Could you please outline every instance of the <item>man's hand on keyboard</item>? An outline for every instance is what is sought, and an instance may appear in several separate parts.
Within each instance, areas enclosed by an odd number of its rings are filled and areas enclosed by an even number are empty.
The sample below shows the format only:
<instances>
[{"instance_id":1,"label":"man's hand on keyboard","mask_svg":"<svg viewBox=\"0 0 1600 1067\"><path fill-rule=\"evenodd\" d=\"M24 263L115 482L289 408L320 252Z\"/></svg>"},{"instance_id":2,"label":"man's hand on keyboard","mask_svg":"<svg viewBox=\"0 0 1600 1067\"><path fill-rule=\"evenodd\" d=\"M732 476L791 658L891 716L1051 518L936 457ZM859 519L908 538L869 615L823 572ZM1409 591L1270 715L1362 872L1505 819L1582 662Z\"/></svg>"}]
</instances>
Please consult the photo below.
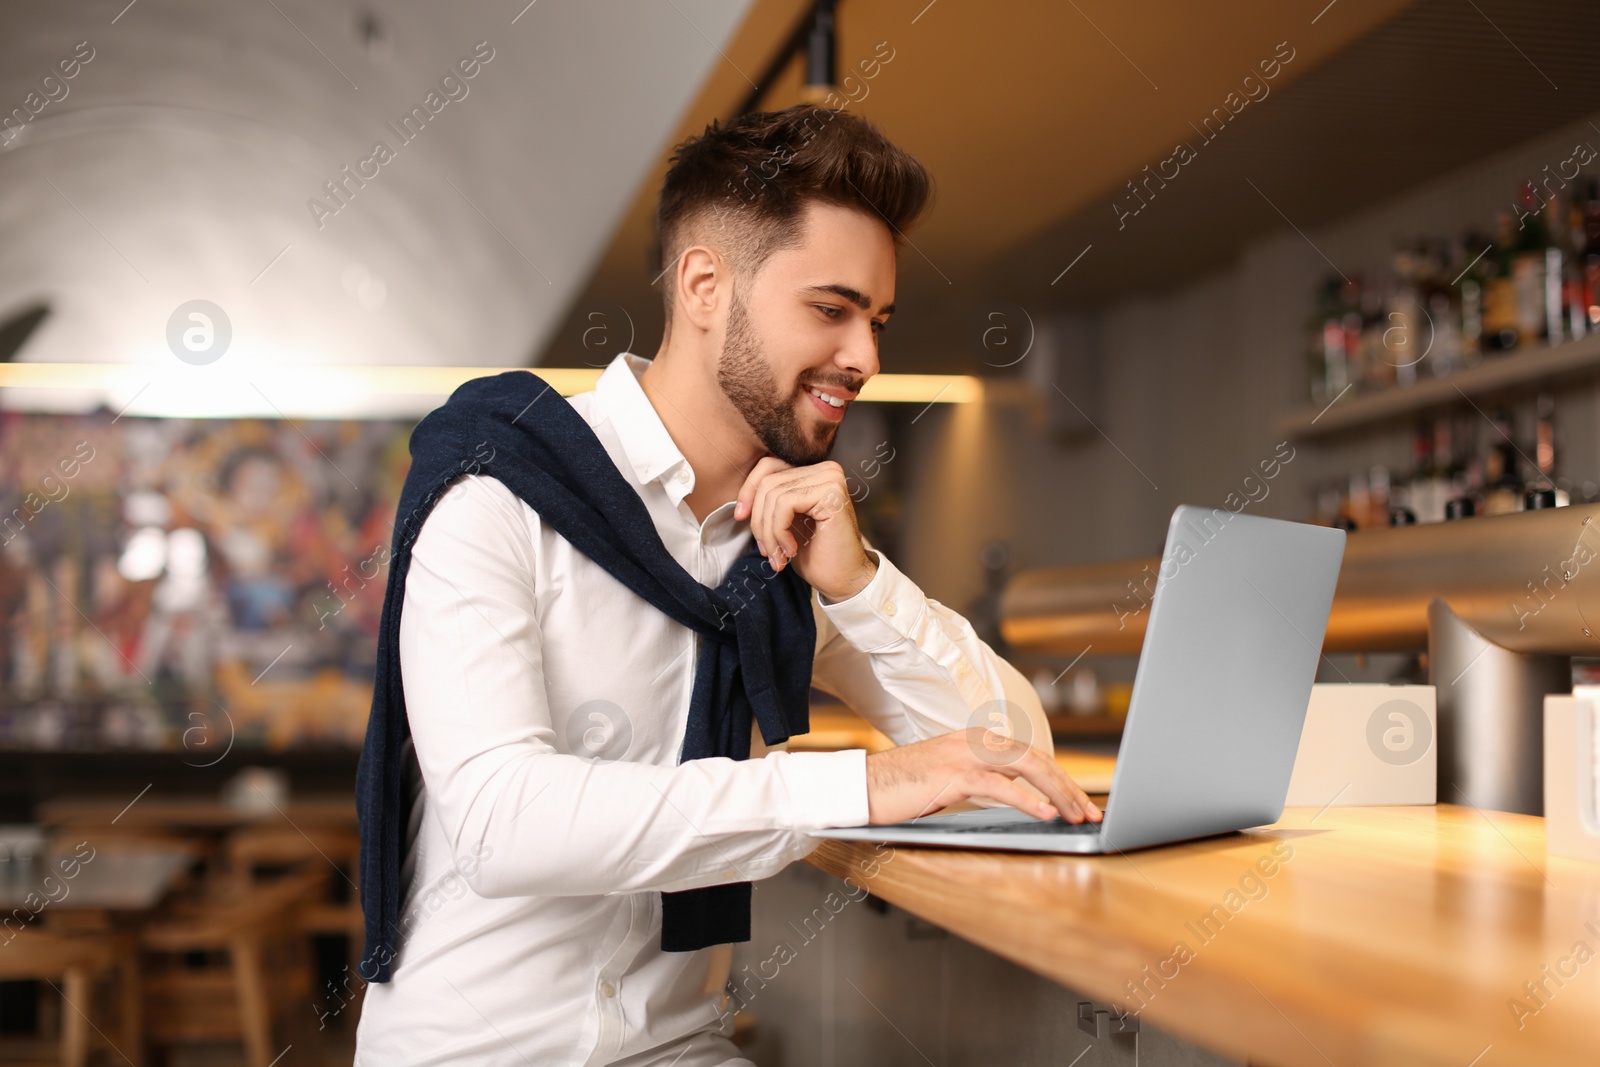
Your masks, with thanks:
<instances>
[{"instance_id":1,"label":"man's hand on keyboard","mask_svg":"<svg viewBox=\"0 0 1600 1067\"><path fill-rule=\"evenodd\" d=\"M1009 805L1042 819L1052 819L1059 813L1067 822L1100 821L1102 814L1085 793L1046 753L983 727L972 727L867 756L869 823L875 825L894 823L930 814L946 806L972 798ZM1016 781L1023 778L1047 798L1046 804Z\"/></svg>"}]
</instances>

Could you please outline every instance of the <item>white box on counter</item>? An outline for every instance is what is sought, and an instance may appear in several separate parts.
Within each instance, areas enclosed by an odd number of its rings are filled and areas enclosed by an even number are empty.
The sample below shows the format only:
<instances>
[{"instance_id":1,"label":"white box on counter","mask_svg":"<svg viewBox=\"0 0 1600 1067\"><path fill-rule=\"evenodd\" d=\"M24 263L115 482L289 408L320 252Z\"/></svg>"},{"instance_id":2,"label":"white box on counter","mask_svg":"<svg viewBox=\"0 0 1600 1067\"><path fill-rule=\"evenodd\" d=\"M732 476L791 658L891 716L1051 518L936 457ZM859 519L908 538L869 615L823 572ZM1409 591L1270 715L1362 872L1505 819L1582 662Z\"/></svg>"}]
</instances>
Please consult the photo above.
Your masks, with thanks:
<instances>
[{"instance_id":1,"label":"white box on counter","mask_svg":"<svg viewBox=\"0 0 1600 1067\"><path fill-rule=\"evenodd\" d=\"M1287 806L1436 804L1437 800L1437 731L1436 694L1434 686L1349 683L1314 684L1286 799Z\"/></svg>"},{"instance_id":2,"label":"white box on counter","mask_svg":"<svg viewBox=\"0 0 1600 1067\"><path fill-rule=\"evenodd\" d=\"M1576 686L1572 695L1548 694L1544 702L1544 804L1547 853L1600 863L1600 783L1600 734L1596 720L1600 711L1600 686Z\"/></svg>"}]
</instances>

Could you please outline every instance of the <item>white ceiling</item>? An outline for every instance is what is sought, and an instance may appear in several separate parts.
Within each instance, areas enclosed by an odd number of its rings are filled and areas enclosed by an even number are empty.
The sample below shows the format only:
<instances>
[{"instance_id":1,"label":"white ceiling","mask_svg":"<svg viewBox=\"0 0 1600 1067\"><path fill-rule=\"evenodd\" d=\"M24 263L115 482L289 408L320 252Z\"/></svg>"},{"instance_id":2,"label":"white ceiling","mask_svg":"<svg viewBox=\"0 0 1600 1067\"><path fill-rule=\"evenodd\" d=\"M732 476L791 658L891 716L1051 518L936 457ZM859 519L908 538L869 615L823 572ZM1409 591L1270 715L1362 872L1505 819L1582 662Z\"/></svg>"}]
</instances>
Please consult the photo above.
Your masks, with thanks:
<instances>
[{"instance_id":1,"label":"white ceiling","mask_svg":"<svg viewBox=\"0 0 1600 1067\"><path fill-rule=\"evenodd\" d=\"M748 6L749 0L676 0L659 4L590 0L359 4L288 0L222 4L192 0L116 0L81 4L7 5L0 14L0 109L39 107L41 85L56 95L0 154L0 319L40 300L52 311L14 358L19 361L176 363L166 341L169 316L185 301L204 298L224 309L235 338L221 362L238 370L284 363L518 366L541 347L591 273L616 225ZM408 144L390 129L481 42L492 55ZM371 155L382 140L394 155L320 228L308 205L341 170ZM42 84L59 62L93 49L72 79Z\"/></svg>"}]
</instances>

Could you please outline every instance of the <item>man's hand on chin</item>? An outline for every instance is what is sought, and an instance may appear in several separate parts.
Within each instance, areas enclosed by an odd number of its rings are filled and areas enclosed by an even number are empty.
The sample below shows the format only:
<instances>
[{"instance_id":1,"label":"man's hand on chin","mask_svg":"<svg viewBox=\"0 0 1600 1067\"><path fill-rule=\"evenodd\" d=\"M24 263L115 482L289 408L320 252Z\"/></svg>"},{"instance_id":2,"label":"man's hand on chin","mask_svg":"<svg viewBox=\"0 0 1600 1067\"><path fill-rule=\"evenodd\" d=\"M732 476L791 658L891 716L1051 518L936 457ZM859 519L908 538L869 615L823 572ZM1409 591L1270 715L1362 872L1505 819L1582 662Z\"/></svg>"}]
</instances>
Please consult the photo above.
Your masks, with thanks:
<instances>
[{"instance_id":1,"label":"man's hand on chin","mask_svg":"<svg viewBox=\"0 0 1600 1067\"><path fill-rule=\"evenodd\" d=\"M734 518L738 522L748 517L758 546L776 572L792 561L800 575L831 603L847 599L866 586L876 572L877 564L863 544L843 468L837 462L829 461L798 468L770 455L757 462L738 494Z\"/></svg>"}]
</instances>

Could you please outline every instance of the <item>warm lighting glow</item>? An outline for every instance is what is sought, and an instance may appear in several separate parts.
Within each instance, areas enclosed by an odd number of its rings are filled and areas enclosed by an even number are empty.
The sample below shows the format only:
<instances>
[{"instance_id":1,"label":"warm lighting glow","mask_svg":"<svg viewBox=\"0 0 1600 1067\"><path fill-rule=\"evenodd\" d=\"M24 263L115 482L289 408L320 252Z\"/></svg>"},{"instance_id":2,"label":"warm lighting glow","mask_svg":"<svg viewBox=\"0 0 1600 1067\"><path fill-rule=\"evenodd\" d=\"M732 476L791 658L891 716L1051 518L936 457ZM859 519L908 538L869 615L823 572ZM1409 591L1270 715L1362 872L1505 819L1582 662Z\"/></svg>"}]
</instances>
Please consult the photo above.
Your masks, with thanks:
<instances>
[{"instance_id":1,"label":"warm lighting glow","mask_svg":"<svg viewBox=\"0 0 1600 1067\"><path fill-rule=\"evenodd\" d=\"M198 366L167 360L132 363L0 363L0 405L9 410L86 411L102 406L130 416L347 418L420 416L435 407L456 388L470 379L500 374L513 367L343 366L257 361ZM880 374L869 380L859 399L870 402L969 403L983 399L983 382L977 377L958 375ZM603 368L528 367L565 397L592 389Z\"/></svg>"},{"instance_id":2,"label":"warm lighting glow","mask_svg":"<svg viewBox=\"0 0 1600 1067\"><path fill-rule=\"evenodd\" d=\"M881 374L871 378L861 392L860 400L882 402L950 403L970 403L982 399L983 383L978 377L957 375L889 374Z\"/></svg>"}]
</instances>

